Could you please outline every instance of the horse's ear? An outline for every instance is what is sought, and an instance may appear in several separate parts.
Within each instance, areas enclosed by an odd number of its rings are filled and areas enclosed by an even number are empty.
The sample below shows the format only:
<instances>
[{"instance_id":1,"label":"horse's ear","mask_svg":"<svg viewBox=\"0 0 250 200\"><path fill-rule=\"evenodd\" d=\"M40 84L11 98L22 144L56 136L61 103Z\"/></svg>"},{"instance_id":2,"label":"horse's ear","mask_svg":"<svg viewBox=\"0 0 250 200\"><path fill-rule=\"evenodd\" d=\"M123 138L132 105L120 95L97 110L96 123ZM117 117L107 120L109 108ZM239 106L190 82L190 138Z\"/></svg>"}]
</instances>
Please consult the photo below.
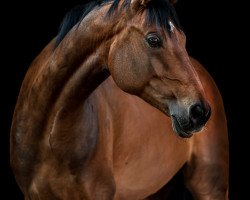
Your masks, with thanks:
<instances>
[{"instance_id":1,"label":"horse's ear","mask_svg":"<svg viewBox=\"0 0 250 200\"><path fill-rule=\"evenodd\" d=\"M149 2L153 0L131 0L131 5L133 9L136 9L142 6L146 7L148 3Z\"/></svg>"},{"instance_id":2,"label":"horse's ear","mask_svg":"<svg viewBox=\"0 0 250 200\"><path fill-rule=\"evenodd\" d=\"M153 0L139 0L141 1L141 5L146 7L148 3L149 2Z\"/></svg>"},{"instance_id":3,"label":"horse's ear","mask_svg":"<svg viewBox=\"0 0 250 200\"><path fill-rule=\"evenodd\" d=\"M178 0L169 0L170 2L170 3L174 4L178 2Z\"/></svg>"},{"instance_id":4,"label":"horse's ear","mask_svg":"<svg viewBox=\"0 0 250 200\"><path fill-rule=\"evenodd\" d=\"M137 8L141 6L142 6L146 7L149 2L152 1L158 1L156 0L131 0L132 9L133 8ZM178 0L169 0L169 2L173 4L177 3Z\"/></svg>"}]
</instances>

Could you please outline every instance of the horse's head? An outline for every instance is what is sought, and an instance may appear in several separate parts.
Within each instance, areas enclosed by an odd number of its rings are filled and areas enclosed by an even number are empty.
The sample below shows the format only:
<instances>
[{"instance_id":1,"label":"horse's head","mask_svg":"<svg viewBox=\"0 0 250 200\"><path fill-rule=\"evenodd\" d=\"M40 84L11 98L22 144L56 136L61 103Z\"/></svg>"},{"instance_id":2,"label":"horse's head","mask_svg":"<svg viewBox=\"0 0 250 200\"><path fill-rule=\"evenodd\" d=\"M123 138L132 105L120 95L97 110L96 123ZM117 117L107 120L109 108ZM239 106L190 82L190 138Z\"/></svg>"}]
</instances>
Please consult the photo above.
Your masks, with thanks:
<instances>
[{"instance_id":1,"label":"horse's head","mask_svg":"<svg viewBox=\"0 0 250 200\"><path fill-rule=\"evenodd\" d=\"M210 107L205 99L202 85L197 73L185 49L186 38L180 27L172 3L167 0L131 0L119 5L121 7L120 15L125 18L124 27L115 37L110 49L109 58L109 68L110 72L118 86L123 90L129 93L137 95L172 118L173 130L182 137L191 137L193 132L201 130L207 121L210 115Z\"/></svg>"}]
</instances>

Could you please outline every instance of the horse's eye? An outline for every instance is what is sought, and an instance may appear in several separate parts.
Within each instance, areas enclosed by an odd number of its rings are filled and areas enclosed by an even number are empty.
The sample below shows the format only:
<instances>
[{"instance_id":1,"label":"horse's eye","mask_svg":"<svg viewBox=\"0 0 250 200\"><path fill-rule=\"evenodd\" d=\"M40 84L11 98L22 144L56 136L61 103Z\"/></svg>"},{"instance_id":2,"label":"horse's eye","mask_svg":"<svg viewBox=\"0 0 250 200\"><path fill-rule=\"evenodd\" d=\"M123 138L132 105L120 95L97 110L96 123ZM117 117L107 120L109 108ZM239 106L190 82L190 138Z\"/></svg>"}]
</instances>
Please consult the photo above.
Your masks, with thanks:
<instances>
[{"instance_id":1,"label":"horse's eye","mask_svg":"<svg viewBox=\"0 0 250 200\"><path fill-rule=\"evenodd\" d=\"M162 46L162 41L159 36L154 33L151 33L147 35L146 39L147 43L151 46L149 47L158 48Z\"/></svg>"}]
</instances>

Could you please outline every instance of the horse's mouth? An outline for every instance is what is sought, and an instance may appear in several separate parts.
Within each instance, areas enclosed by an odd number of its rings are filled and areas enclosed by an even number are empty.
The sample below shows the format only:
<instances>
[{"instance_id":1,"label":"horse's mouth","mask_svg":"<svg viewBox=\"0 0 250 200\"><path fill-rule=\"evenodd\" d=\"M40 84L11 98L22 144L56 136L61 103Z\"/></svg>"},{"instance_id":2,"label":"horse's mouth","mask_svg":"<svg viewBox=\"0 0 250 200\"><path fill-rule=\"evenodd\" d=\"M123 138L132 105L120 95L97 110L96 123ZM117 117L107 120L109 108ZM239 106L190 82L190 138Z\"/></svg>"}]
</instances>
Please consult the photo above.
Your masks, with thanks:
<instances>
[{"instance_id":1,"label":"horse's mouth","mask_svg":"<svg viewBox=\"0 0 250 200\"><path fill-rule=\"evenodd\" d=\"M177 133L177 135L183 138L188 138L192 137L193 134L190 132L184 131L181 127L177 119L174 115L171 116L172 120L172 126L175 133Z\"/></svg>"}]
</instances>

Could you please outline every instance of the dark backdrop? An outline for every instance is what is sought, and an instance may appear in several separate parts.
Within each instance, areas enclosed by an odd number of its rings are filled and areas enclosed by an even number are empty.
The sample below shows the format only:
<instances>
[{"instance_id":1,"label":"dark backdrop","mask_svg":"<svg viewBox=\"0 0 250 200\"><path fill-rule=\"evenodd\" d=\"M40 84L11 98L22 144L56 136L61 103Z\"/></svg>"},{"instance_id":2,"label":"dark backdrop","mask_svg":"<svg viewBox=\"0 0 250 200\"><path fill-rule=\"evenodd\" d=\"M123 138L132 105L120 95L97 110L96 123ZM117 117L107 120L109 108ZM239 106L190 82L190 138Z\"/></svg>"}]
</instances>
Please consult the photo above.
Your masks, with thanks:
<instances>
[{"instance_id":1,"label":"dark backdrop","mask_svg":"<svg viewBox=\"0 0 250 200\"><path fill-rule=\"evenodd\" d=\"M202 0L179 0L176 6L177 12L184 30L187 36L187 48L189 53L200 61L204 65L214 78L222 94L224 101L228 119L230 146L230 198L233 200L245 199L243 194L248 191L243 189L242 179L246 179L247 174L245 159L248 149L245 137L250 133L244 128L247 124L244 120L247 107L247 101L242 96L244 90L239 88L248 84L242 71L245 67L245 63L241 62L244 52L239 45L242 41L245 24L241 24L243 16L241 12L242 5L232 2L224 0L220 1ZM1 187L1 194L7 194L9 199L22 199L22 196L15 182L9 163L9 132L14 106L22 80L29 65L34 58L42 49L56 34L61 20L66 12L75 5L80 4L85 1L71 0L64 2L58 0L44 1L28 3L27 1L16 1L1 5L1 28L2 35L1 48L1 87L1 103L0 118L1 128L0 132L1 142L0 150L1 182L5 187Z\"/></svg>"}]
</instances>

